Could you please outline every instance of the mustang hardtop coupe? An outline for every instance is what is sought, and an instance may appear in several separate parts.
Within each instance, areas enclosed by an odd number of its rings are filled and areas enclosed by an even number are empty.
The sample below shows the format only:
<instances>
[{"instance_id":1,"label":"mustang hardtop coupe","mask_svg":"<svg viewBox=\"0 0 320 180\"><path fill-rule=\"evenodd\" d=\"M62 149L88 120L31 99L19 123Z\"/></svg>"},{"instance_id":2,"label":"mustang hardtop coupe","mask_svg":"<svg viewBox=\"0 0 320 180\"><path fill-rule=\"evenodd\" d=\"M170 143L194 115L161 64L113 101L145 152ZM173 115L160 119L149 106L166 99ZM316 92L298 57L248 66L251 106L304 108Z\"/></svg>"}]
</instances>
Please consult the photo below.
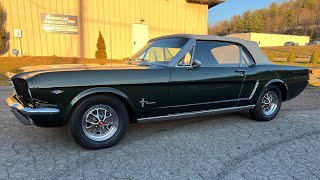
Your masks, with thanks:
<instances>
[{"instance_id":1,"label":"mustang hardtop coupe","mask_svg":"<svg viewBox=\"0 0 320 180\"><path fill-rule=\"evenodd\" d=\"M161 37L150 40L147 45L130 58L127 63L112 68L104 66L71 69L65 68L41 69L10 76L10 80L14 88L14 94L6 100L15 116L24 124L29 125L33 124L46 127L68 125L71 134L77 143L86 148L95 149L110 147L116 144L123 137L127 130L129 122L143 122L190 117L224 111L240 109L249 109L254 120L263 121L269 121L275 118L279 111L282 102L293 98L300 94L307 86L309 77L309 69L299 67L272 65L255 42L240 40L241 39L214 36L181 34Z\"/></svg>"}]
</instances>

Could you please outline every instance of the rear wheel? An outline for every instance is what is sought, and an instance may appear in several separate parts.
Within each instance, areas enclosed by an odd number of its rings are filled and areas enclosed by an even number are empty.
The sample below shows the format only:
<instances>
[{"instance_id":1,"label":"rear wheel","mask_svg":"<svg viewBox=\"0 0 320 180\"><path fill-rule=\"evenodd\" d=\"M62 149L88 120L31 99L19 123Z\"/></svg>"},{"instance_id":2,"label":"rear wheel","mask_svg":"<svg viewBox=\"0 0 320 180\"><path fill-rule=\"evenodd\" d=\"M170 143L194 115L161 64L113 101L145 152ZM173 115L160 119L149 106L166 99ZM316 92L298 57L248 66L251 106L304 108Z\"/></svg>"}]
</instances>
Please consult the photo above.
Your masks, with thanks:
<instances>
[{"instance_id":1,"label":"rear wheel","mask_svg":"<svg viewBox=\"0 0 320 180\"><path fill-rule=\"evenodd\" d=\"M255 107L254 109L250 110L250 112L253 118L254 119L258 121L269 121L274 119L278 113L280 109L282 101L282 97L281 92L277 86L271 85L265 88L259 97Z\"/></svg>"},{"instance_id":2,"label":"rear wheel","mask_svg":"<svg viewBox=\"0 0 320 180\"><path fill-rule=\"evenodd\" d=\"M108 96L102 95L96 95L91 97L87 98L79 103L75 108L72 113L69 120L69 129L72 136L77 143L82 146L89 149L97 149L110 147L114 145L119 142L126 132L128 127L128 123L129 117L125 105L117 98L113 96L109 95Z\"/></svg>"}]
</instances>

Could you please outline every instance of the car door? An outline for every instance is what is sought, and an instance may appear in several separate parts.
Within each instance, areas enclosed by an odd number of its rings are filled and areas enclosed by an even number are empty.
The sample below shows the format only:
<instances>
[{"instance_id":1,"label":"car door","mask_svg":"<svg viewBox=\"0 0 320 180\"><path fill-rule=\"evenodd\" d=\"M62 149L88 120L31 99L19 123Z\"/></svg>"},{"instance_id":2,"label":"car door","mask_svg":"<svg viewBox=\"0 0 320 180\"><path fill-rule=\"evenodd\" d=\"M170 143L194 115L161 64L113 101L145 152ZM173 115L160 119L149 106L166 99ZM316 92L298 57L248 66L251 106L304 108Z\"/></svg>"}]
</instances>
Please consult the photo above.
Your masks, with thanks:
<instances>
[{"instance_id":1,"label":"car door","mask_svg":"<svg viewBox=\"0 0 320 180\"><path fill-rule=\"evenodd\" d=\"M189 40L184 38L168 38L164 39L160 39L150 43L143 49L139 52L138 52L134 58L140 62L140 65L145 64L148 68L141 70L135 72L127 75L129 77L135 82L124 90L136 107L135 111L136 115L139 120L146 119L151 117L155 117L168 115L168 111L165 107L169 105L169 99L168 95L169 93L170 69L167 65L184 46ZM150 64L147 62L152 62Z\"/></svg>"},{"instance_id":2,"label":"car door","mask_svg":"<svg viewBox=\"0 0 320 180\"><path fill-rule=\"evenodd\" d=\"M196 111L222 108L233 107L237 105L243 82L244 82L245 72L240 67L240 49L238 45L226 42L204 41L196 42L196 43L192 50L187 53L186 57L179 62L175 67L171 68L171 75L169 89L169 97L171 105L170 113L178 113ZM198 61L201 63L200 67L193 68L189 65L194 61ZM192 60L186 62L185 58L191 57Z\"/></svg>"}]
</instances>

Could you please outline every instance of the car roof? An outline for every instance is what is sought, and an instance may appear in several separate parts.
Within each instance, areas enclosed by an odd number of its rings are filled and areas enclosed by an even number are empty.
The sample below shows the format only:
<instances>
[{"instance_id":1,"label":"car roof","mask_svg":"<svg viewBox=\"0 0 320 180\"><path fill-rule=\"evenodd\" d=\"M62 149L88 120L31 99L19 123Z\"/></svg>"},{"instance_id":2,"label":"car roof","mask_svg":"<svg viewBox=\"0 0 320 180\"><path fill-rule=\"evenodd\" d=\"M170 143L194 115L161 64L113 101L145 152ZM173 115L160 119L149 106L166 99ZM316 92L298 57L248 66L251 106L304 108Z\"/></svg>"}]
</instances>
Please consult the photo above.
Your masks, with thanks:
<instances>
[{"instance_id":1,"label":"car roof","mask_svg":"<svg viewBox=\"0 0 320 180\"><path fill-rule=\"evenodd\" d=\"M237 43L243 45L249 52L253 57L257 64L272 64L259 47L257 42L245 40L237 38L231 37L218 36L212 35L205 35L187 34L175 34L171 35L163 36L151 39L151 40L148 41L151 42L158 40L170 38L183 38L192 39L198 41L222 41L226 42Z\"/></svg>"}]
</instances>

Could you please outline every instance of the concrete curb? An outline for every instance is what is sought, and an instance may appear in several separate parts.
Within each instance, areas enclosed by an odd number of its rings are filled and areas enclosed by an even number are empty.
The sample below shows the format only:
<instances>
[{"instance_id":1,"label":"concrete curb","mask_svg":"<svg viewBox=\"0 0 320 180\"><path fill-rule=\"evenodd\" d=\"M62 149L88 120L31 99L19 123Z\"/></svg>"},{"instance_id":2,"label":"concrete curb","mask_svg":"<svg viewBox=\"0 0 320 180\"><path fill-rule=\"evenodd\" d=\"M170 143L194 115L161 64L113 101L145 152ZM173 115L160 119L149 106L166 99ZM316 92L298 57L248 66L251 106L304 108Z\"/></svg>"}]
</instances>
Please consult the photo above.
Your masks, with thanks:
<instances>
[{"instance_id":1,"label":"concrete curb","mask_svg":"<svg viewBox=\"0 0 320 180\"><path fill-rule=\"evenodd\" d=\"M9 91L13 89L9 86L0 86L0 91Z\"/></svg>"}]
</instances>

